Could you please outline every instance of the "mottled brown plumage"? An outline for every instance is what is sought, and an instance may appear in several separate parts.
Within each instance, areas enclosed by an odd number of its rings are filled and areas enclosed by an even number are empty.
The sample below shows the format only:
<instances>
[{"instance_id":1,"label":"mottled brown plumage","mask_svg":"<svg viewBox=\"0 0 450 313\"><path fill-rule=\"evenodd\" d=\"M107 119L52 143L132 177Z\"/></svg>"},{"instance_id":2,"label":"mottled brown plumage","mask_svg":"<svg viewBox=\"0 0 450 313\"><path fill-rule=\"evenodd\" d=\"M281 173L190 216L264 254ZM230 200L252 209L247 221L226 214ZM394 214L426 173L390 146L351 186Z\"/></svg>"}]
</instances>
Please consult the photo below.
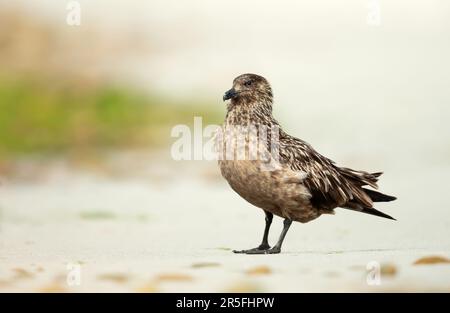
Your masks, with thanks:
<instances>
[{"instance_id":1,"label":"mottled brown plumage","mask_svg":"<svg viewBox=\"0 0 450 313\"><path fill-rule=\"evenodd\" d=\"M381 173L370 173L337 166L334 162L315 151L309 144L284 132L272 115L273 96L271 87L264 77L253 74L244 74L233 80L233 88L224 95L224 100L231 100L228 104L226 118L222 129L221 144L222 152L219 164L222 174L234 191L248 201L266 212L266 227L262 244L257 248L235 252L252 254L279 253L285 235L292 221L306 223L324 214L333 214L335 208L340 207L388 218L393 218L373 208L373 202L391 201L395 198L364 187L377 188L377 181ZM283 231L277 244L270 249L267 238L273 214L285 218ZM232 136L225 136L238 127L257 126L256 132L247 132L243 146L239 147L238 141ZM262 158L253 159L248 156L251 149L256 149ZM267 138L260 144L252 140L252 136ZM243 148L246 158L238 160L237 155ZM275 161L278 166L268 170L266 165ZM264 127L268 129L266 137L262 136ZM271 139L276 139L277 145L271 146ZM269 131L275 129L277 133Z\"/></svg>"}]
</instances>

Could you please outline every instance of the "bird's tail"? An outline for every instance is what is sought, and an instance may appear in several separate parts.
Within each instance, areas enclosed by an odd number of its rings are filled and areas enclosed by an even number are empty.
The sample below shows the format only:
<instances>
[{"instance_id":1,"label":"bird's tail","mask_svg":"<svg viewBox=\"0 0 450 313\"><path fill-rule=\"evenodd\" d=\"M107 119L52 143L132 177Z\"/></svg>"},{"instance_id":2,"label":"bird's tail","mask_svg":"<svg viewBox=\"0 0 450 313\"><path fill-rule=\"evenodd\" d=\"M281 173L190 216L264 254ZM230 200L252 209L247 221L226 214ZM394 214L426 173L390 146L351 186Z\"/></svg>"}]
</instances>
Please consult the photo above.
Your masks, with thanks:
<instances>
[{"instance_id":1,"label":"bird's tail","mask_svg":"<svg viewBox=\"0 0 450 313\"><path fill-rule=\"evenodd\" d=\"M370 197L373 202L388 202L398 199L394 196L392 196L384 194L380 192L364 188L362 188L365 193Z\"/></svg>"},{"instance_id":2,"label":"bird's tail","mask_svg":"<svg viewBox=\"0 0 450 313\"><path fill-rule=\"evenodd\" d=\"M364 171L358 171L347 168L339 168L341 174L351 181L354 187L354 199L346 204L345 208L356 211L393 220L395 220L395 218L373 208L373 202L387 202L396 200L396 197L384 194L374 190L363 188L363 186L369 186L376 189L378 188L377 183L378 179L382 174L382 172L369 173Z\"/></svg>"}]
</instances>

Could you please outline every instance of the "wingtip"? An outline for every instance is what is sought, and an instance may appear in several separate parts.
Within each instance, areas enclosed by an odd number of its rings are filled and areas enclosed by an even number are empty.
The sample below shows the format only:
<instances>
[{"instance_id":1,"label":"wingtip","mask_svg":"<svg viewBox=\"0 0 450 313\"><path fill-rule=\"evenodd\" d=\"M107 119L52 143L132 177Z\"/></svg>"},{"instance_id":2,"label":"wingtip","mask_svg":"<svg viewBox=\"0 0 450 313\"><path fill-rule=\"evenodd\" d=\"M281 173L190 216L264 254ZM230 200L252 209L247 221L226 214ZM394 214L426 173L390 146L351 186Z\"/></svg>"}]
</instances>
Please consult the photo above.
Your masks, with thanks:
<instances>
[{"instance_id":1,"label":"wingtip","mask_svg":"<svg viewBox=\"0 0 450 313\"><path fill-rule=\"evenodd\" d=\"M383 213L379 211L377 211L381 214L376 213L378 214L372 214L374 215L388 219L395 221L397 221L397 219L387 214Z\"/></svg>"},{"instance_id":2,"label":"wingtip","mask_svg":"<svg viewBox=\"0 0 450 313\"><path fill-rule=\"evenodd\" d=\"M392 220L397 221L397 219L387 214L380 212L382 213L378 215L378 216L386 218Z\"/></svg>"},{"instance_id":3,"label":"wingtip","mask_svg":"<svg viewBox=\"0 0 450 313\"><path fill-rule=\"evenodd\" d=\"M364 208L361 212L372 215L385 218L388 219L395 220L395 221L397 220L393 217L380 211L373 208Z\"/></svg>"}]
</instances>

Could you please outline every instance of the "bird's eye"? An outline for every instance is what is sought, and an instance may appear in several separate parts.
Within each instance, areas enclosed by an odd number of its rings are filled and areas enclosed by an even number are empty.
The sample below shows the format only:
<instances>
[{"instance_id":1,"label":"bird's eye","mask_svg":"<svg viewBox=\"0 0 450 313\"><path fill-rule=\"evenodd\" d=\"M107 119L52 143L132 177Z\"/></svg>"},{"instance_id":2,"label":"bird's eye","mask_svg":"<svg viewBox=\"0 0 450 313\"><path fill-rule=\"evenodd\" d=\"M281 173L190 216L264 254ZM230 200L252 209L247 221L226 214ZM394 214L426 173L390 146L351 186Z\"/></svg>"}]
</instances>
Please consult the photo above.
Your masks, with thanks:
<instances>
[{"instance_id":1,"label":"bird's eye","mask_svg":"<svg viewBox=\"0 0 450 313\"><path fill-rule=\"evenodd\" d=\"M247 86L247 87L252 85L252 81L250 80L247 81L243 83L245 84L243 85Z\"/></svg>"}]
</instances>

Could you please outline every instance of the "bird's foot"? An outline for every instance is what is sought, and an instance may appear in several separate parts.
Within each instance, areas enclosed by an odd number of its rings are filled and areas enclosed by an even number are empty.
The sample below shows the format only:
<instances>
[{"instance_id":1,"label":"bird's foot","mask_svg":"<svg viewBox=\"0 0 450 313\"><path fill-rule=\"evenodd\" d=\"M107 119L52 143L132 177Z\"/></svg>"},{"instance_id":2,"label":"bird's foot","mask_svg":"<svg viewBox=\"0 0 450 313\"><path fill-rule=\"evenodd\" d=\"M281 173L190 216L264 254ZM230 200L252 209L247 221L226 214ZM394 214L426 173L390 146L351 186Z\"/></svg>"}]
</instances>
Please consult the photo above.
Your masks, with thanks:
<instances>
[{"instance_id":1,"label":"bird's foot","mask_svg":"<svg viewBox=\"0 0 450 313\"><path fill-rule=\"evenodd\" d=\"M266 250L265 254L279 254L281 252L281 248L276 246L273 247L273 248Z\"/></svg>"},{"instance_id":2,"label":"bird's foot","mask_svg":"<svg viewBox=\"0 0 450 313\"><path fill-rule=\"evenodd\" d=\"M272 248L271 249L269 245L260 245L259 247L251 249L243 250L233 250L234 253L241 254L275 254L280 253L281 249L280 248L276 246Z\"/></svg>"}]
</instances>

